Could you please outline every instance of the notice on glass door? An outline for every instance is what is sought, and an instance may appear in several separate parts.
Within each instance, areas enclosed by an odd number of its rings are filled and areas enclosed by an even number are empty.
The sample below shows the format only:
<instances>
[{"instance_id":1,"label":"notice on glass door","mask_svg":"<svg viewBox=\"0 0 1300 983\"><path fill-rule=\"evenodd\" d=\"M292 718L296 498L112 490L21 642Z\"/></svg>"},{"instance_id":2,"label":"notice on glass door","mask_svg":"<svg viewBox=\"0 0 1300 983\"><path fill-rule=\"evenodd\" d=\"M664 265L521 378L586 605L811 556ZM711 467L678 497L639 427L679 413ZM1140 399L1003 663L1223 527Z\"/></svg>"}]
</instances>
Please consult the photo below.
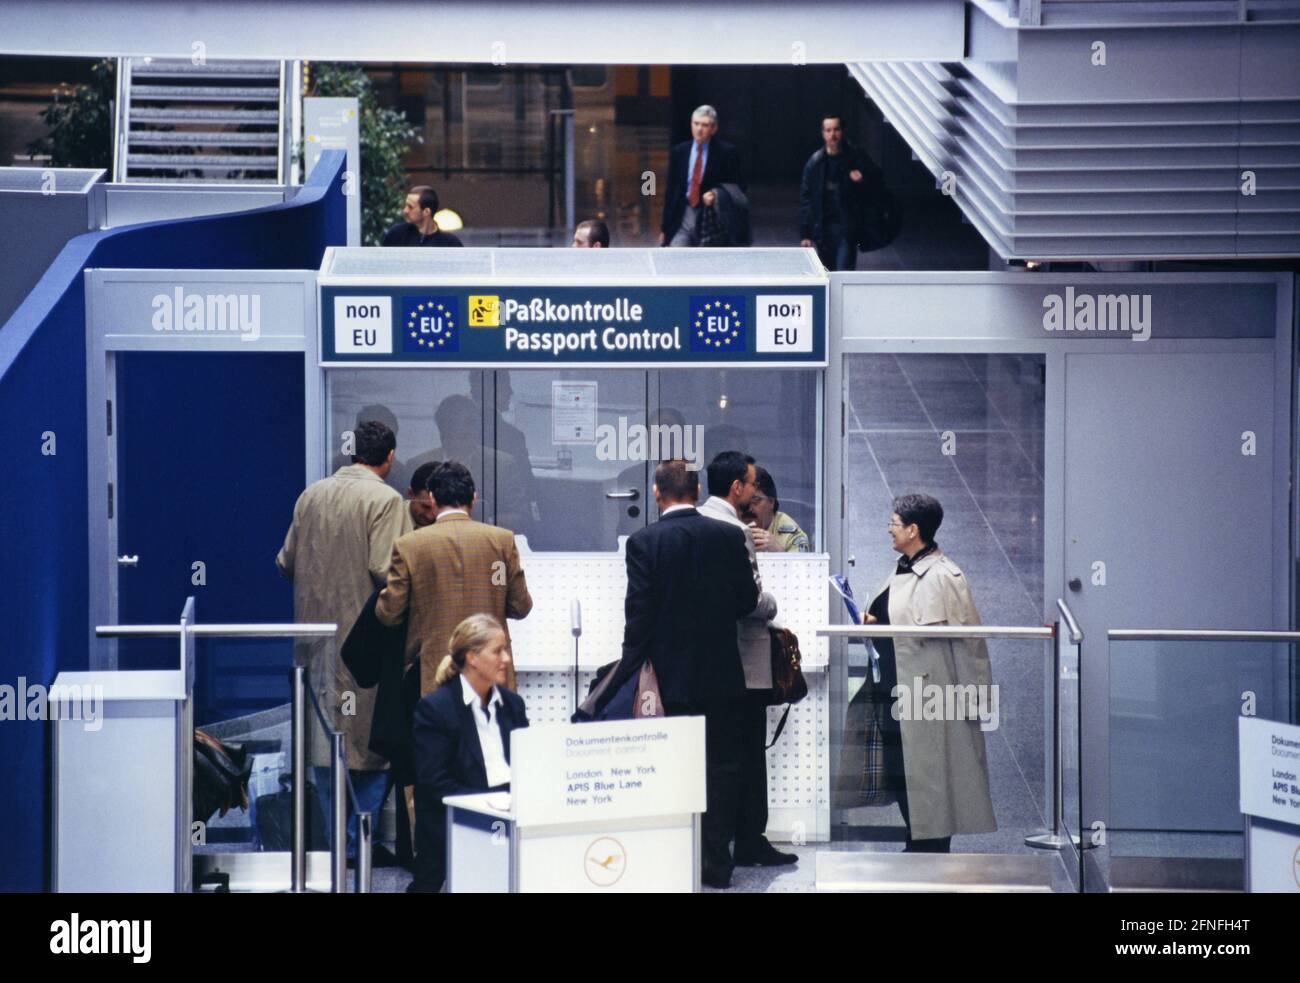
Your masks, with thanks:
<instances>
[{"instance_id":1,"label":"notice on glass door","mask_svg":"<svg viewBox=\"0 0 1300 983\"><path fill-rule=\"evenodd\" d=\"M594 444L597 413L597 383L593 381L553 381L552 386L552 426L554 444Z\"/></svg>"}]
</instances>

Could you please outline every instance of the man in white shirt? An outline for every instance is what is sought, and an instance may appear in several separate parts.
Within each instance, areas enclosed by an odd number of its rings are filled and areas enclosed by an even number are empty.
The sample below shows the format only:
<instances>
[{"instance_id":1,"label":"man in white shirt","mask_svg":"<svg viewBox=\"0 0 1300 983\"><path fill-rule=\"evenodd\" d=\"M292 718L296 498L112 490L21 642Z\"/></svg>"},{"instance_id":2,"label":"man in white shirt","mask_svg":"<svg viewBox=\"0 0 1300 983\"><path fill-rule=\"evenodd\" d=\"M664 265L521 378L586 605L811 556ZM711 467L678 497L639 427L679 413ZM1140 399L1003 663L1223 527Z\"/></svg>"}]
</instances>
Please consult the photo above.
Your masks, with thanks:
<instances>
[{"instance_id":1,"label":"man in white shirt","mask_svg":"<svg viewBox=\"0 0 1300 983\"><path fill-rule=\"evenodd\" d=\"M745 677L746 688L742 719L739 803L734 856L736 866L778 866L797 862L797 855L776 850L764 836L768 820L766 747L767 741L767 711L772 684L769 621L777 615L776 598L764 591L758 567L752 529L738 517L755 494L757 477L754 459L735 450L717 454L707 467L709 498L698 510L704 516L739 527L745 532L747 550L758 594L758 603L749 615L740 619L737 626L738 646Z\"/></svg>"}]
</instances>

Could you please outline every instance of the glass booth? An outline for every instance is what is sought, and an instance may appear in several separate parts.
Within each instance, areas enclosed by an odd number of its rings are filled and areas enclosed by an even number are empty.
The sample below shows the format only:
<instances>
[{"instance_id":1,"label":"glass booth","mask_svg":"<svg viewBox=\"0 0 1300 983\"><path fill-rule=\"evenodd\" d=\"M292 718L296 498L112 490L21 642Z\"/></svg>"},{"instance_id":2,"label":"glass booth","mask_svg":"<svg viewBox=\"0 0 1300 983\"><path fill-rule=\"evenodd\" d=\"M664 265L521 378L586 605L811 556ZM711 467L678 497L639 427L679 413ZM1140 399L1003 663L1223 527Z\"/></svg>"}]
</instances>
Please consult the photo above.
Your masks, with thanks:
<instances>
[{"instance_id":1,"label":"glass booth","mask_svg":"<svg viewBox=\"0 0 1300 983\"><path fill-rule=\"evenodd\" d=\"M830 825L826 641L814 634L826 619L828 559L824 553L823 394L827 346L827 274L812 251L793 249L616 250L480 249L413 250L337 248L327 252L319 278L319 358L324 377L324 408L308 427L309 452L321 453L329 472L346 462L346 435L363 420L383 420L397 433L397 464L387 480L405 496L414 472L424 463L453 459L469 466L479 495L474 517L516 532L534 605L530 617L511 625L515 662L532 721L565 722L595 669L619 658L626 576L621 549L626 537L657 518L651 487L656 462L679 456L703 465L724 449L747 452L774 477L781 510L808 533L810 552L760 556L766 588L781 597L783 621L799 634L813 693L795 711L770 759L773 834L827 839ZM568 620L573 599L582 605L583 633L577 655Z\"/></svg>"}]
</instances>

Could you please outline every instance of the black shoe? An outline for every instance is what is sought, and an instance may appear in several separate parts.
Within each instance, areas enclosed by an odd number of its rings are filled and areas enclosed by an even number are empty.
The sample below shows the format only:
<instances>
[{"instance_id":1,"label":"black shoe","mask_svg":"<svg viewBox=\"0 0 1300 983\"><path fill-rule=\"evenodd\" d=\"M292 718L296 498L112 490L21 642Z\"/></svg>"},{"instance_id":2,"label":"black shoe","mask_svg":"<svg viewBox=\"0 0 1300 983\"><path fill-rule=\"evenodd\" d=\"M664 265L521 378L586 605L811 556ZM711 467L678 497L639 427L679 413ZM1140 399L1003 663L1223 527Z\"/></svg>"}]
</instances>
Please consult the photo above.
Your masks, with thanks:
<instances>
[{"instance_id":1,"label":"black shoe","mask_svg":"<svg viewBox=\"0 0 1300 983\"><path fill-rule=\"evenodd\" d=\"M797 863L799 858L796 854L782 852L773 847L770 842L763 838L753 845L745 848L737 848L735 854L735 862L737 866L754 866L769 867L789 865Z\"/></svg>"},{"instance_id":2,"label":"black shoe","mask_svg":"<svg viewBox=\"0 0 1300 983\"><path fill-rule=\"evenodd\" d=\"M701 883L706 886L717 889L727 889L731 887L731 871L714 868L703 868L701 875Z\"/></svg>"}]
</instances>

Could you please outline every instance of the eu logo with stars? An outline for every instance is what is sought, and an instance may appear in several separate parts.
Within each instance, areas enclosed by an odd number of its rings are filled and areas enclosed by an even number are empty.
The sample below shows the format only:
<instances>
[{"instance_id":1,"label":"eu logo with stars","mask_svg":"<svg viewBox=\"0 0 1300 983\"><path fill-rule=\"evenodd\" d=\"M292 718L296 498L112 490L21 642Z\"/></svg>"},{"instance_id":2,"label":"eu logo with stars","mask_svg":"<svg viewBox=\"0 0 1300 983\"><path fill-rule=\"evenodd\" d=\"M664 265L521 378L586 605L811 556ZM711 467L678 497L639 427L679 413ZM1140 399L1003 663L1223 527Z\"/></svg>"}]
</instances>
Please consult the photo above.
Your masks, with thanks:
<instances>
[{"instance_id":1,"label":"eu logo with stars","mask_svg":"<svg viewBox=\"0 0 1300 983\"><path fill-rule=\"evenodd\" d=\"M403 297L401 329L404 352L434 355L459 351L459 334L460 322L457 298L449 296Z\"/></svg>"},{"instance_id":2,"label":"eu logo with stars","mask_svg":"<svg viewBox=\"0 0 1300 983\"><path fill-rule=\"evenodd\" d=\"M744 298L739 296L691 296L690 301L690 319L688 323L691 352L737 352L743 354L746 350L746 315Z\"/></svg>"}]
</instances>

